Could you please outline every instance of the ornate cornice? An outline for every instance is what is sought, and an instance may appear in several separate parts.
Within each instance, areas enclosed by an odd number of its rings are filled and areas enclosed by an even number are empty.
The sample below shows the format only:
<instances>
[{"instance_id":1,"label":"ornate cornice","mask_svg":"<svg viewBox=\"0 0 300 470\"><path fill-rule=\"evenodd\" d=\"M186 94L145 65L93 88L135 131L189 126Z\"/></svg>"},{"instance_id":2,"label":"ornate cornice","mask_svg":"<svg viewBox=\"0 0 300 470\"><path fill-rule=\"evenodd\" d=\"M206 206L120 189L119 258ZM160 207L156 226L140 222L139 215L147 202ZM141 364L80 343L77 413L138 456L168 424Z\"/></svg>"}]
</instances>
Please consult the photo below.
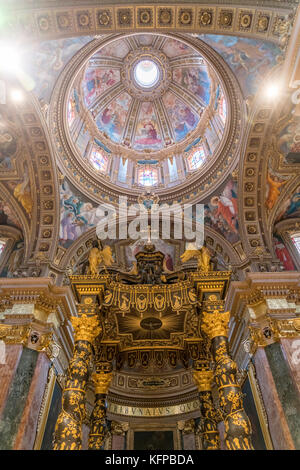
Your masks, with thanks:
<instances>
[{"instance_id":1,"label":"ornate cornice","mask_svg":"<svg viewBox=\"0 0 300 470\"><path fill-rule=\"evenodd\" d=\"M106 1L99 4L96 0L84 1L77 2L69 1L64 3L63 8L60 2L43 1L33 5L16 2L10 3L6 11L6 22L4 26L7 34L31 35L35 39L42 40L79 35L94 35L119 31L172 31L230 34L236 34L248 37L264 38L279 43L286 43L286 37L292 16L297 5L297 1L281 2L269 1L263 2L263 6L258 6L254 0L248 0L246 5L234 0L225 2L221 0L210 3L200 1L196 4L190 1L183 4L168 2L161 5L151 3L147 4L137 2L121 5L113 1Z\"/></svg>"}]
</instances>

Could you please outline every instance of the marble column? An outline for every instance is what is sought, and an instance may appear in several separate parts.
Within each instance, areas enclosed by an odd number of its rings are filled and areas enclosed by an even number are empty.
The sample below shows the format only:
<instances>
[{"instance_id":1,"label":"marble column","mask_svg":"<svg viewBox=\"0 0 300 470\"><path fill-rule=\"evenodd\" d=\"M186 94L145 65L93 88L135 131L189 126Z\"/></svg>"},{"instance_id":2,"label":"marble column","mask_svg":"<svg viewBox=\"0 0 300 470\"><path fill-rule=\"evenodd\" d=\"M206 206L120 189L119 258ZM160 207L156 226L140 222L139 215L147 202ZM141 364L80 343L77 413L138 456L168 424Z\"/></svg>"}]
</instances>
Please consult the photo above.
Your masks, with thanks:
<instances>
[{"instance_id":1,"label":"marble column","mask_svg":"<svg viewBox=\"0 0 300 470\"><path fill-rule=\"evenodd\" d=\"M228 450L249 450L253 449L251 441L251 425L243 407L243 395L236 378L237 370L237 365L231 358L229 354L228 337L228 325L230 317L230 312L225 312L218 310L214 310L211 312L203 312L201 329L208 337L211 342L211 350L215 366L215 371L214 375L219 395L219 404L223 416L225 428L225 445Z\"/></svg>"},{"instance_id":2,"label":"marble column","mask_svg":"<svg viewBox=\"0 0 300 470\"><path fill-rule=\"evenodd\" d=\"M220 439L218 429L218 425L217 414L214 406L211 386L213 378L213 372L207 368L200 368L202 369L195 370L193 374L194 380L198 388L200 405L201 417L200 431L204 450L216 450L220 449Z\"/></svg>"},{"instance_id":3,"label":"marble column","mask_svg":"<svg viewBox=\"0 0 300 470\"><path fill-rule=\"evenodd\" d=\"M90 419L91 423L91 427L89 437L89 450L98 450L103 449L104 440L105 434L107 428L106 411L106 399L107 393L111 380L112 376L111 365L110 363L105 363L101 365L97 365L97 371L92 375L92 379L94 384L95 396L95 402L93 411Z\"/></svg>"},{"instance_id":4,"label":"marble column","mask_svg":"<svg viewBox=\"0 0 300 470\"><path fill-rule=\"evenodd\" d=\"M120 422L112 421L111 424L112 446L112 450L125 450L126 448L126 441L125 443L126 434L129 429L129 423L125 422Z\"/></svg>"},{"instance_id":5,"label":"marble column","mask_svg":"<svg viewBox=\"0 0 300 470\"><path fill-rule=\"evenodd\" d=\"M284 355L289 367L292 378L293 378L294 384L300 395L300 337L295 338L281 338L280 343L281 341L282 348Z\"/></svg>"},{"instance_id":6,"label":"marble column","mask_svg":"<svg viewBox=\"0 0 300 470\"><path fill-rule=\"evenodd\" d=\"M5 344L3 341L4 347L4 359L0 365L0 380L1 384L0 391L0 418L4 408L11 384L15 374L22 354L23 346L20 344Z\"/></svg>"},{"instance_id":7,"label":"marble column","mask_svg":"<svg viewBox=\"0 0 300 470\"><path fill-rule=\"evenodd\" d=\"M275 450L290 450L295 449L294 445L288 425L277 391L273 376L263 347L258 347L253 359L254 359L256 374L267 415L269 428L272 441Z\"/></svg>"},{"instance_id":8,"label":"marble column","mask_svg":"<svg viewBox=\"0 0 300 470\"><path fill-rule=\"evenodd\" d=\"M22 348L22 354L19 361L18 366L11 381L5 404L2 413L0 421L0 450L13 450L20 427L20 423L23 415L35 370L39 354L38 352L27 348Z\"/></svg>"},{"instance_id":9,"label":"marble column","mask_svg":"<svg viewBox=\"0 0 300 470\"><path fill-rule=\"evenodd\" d=\"M195 436L195 423L193 419L192 419L185 421L182 430L182 436L183 450L194 450L196 449Z\"/></svg>"},{"instance_id":10,"label":"marble column","mask_svg":"<svg viewBox=\"0 0 300 470\"><path fill-rule=\"evenodd\" d=\"M101 333L101 329L97 315L89 315L83 314L79 317L72 317L71 319L75 334L75 341L73 355L68 368L66 385L63 392L62 403L62 410L58 418L55 429L54 442L54 450L80 450L82 447L82 422L85 417L85 402L86 388L89 376L89 364L93 356L93 346L95 338Z\"/></svg>"},{"instance_id":11,"label":"marble column","mask_svg":"<svg viewBox=\"0 0 300 470\"><path fill-rule=\"evenodd\" d=\"M37 361L27 398L14 445L14 450L29 450L33 449L35 439L39 413L43 397L43 394L46 386L48 373L50 364L50 360L44 352L40 352Z\"/></svg>"}]
</instances>

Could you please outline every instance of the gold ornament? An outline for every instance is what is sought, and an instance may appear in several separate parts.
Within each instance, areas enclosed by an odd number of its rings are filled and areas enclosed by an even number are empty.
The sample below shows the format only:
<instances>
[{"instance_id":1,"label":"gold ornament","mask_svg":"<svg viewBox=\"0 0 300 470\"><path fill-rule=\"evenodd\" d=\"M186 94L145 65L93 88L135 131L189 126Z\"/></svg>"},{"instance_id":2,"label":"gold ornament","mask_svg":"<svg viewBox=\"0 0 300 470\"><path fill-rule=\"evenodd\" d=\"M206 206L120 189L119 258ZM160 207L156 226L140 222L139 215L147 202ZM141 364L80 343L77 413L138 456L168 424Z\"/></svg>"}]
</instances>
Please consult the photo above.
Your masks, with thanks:
<instances>
[{"instance_id":1,"label":"gold ornament","mask_svg":"<svg viewBox=\"0 0 300 470\"><path fill-rule=\"evenodd\" d=\"M203 272L207 272L211 271L210 261L211 257L209 249L205 246L201 246L203 247L199 250L186 250L180 257L183 263L193 258L197 258L198 262L198 269Z\"/></svg>"},{"instance_id":2,"label":"gold ornament","mask_svg":"<svg viewBox=\"0 0 300 470\"><path fill-rule=\"evenodd\" d=\"M218 336L228 336L228 325L230 317L230 312L221 312L218 310L214 310L213 313L203 312L202 323L202 329L207 336L212 340L214 338Z\"/></svg>"},{"instance_id":3,"label":"gold ornament","mask_svg":"<svg viewBox=\"0 0 300 470\"><path fill-rule=\"evenodd\" d=\"M210 391L211 389L211 384L213 377L213 372L210 370L195 370L193 374L193 377L196 384L199 392Z\"/></svg>"},{"instance_id":4,"label":"gold ornament","mask_svg":"<svg viewBox=\"0 0 300 470\"><path fill-rule=\"evenodd\" d=\"M96 246L92 246L94 247L90 250L89 257L89 274L94 275L98 275L99 273L99 268L102 263L106 270L106 266L110 266L114 261L112 256L112 252L111 247L107 246L103 248L105 249L101 250Z\"/></svg>"},{"instance_id":5,"label":"gold ornament","mask_svg":"<svg viewBox=\"0 0 300 470\"><path fill-rule=\"evenodd\" d=\"M97 316L88 316L83 314L79 317L71 317L72 326L73 326L75 334L75 341L87 341L92 344L97 336L101 333L102 329L99 323L99 320Z\"/></svg>"},{"instance_id":6,"label":"gold ornament","mask_svg":"<svg viewBox=\"0 0 300 470\"><path fill-rule=\"evenodd\" d=\"M92 380L94 384L95 390L95 394L107 394L108 389L112 378L112 372L96 372L92 374Z\"/></svg>"}]
</instances>

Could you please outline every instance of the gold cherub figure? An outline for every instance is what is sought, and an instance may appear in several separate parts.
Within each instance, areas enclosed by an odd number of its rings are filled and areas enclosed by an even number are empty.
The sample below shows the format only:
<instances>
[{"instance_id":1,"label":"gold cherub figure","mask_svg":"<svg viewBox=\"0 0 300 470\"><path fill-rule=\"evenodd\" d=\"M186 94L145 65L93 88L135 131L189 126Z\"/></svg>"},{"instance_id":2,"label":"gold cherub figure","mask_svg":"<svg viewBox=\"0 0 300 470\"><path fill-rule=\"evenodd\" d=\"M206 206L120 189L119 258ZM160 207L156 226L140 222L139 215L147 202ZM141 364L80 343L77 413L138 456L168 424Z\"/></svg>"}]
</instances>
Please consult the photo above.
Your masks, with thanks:
<instances>
[{"instance_id":1,"label":"gold cherub figure","mask_svg":"<svg viewBox=\"0 0 300 470\"><path fill-rule=\"evenodd\" d=\"M93 246L91 249L89 253L89 274L94 275L100 274L99 273L99 268L101 263L106 271L106 267L111 265L114 261L112 255L112 251L110 247L105 245L104 249L100 249L97 241L93 241Z\"/></svg>"},{"instance_id":2,"label":"gold cherub figure","mask_svg":"<svg viewBox=\"0 0 300 470\"><path fill-rule=\"evenodd\" d=\"M209 250L204 244L200 250L191 249L187 249L181 256L181 260L183 263L193 258L197 258L198 264L198 266L197 266L200 271L207 272L211 270L211 263L210 265L211 255Z\"/></svg>"}]
</instances>

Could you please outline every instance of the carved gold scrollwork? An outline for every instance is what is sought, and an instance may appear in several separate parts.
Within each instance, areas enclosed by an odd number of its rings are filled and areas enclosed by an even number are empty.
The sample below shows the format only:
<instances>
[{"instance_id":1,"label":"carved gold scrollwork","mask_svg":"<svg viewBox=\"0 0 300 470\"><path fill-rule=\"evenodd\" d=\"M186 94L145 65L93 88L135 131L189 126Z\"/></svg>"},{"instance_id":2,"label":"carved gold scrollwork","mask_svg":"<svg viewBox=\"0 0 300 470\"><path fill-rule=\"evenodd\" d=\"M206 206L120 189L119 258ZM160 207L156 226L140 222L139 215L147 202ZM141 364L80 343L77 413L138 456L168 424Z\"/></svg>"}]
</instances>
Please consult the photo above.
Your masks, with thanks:
<instances>
[{"instance_id":1,"label":"carved gold scrollwork","mask_svg":"<svg viewBox=\"0 0 300 470\"><path fill-rule=\"evenodd\" d=\"M199 392L207 391L211 390L211 383L213 379L213 371L209 370L195 370L193 374L193 377L196 384Z\"/></svg>"},{"instance_id":2,"label":"carved gold scrollwork","mask_svg":"<svg viewBox=\"0 0 300 470\"><path fill-rule=\"evenodd\" d=\"M112 378L112 372L96 372L92 374L92 379L94 386L95 390L95 394L107 394L108 389Z\"/></svg>"},{"instance_id":3,"label":"carved gold scrollwork","mask_svg":"<svg viewBox=\"0 0 300 470\"><path fill-rule=\"evenodd\" d=\"M81 341L86 341L90 343L93 343L96 337L101 333L102 329L99 323L99 320L97 316L88 316L84 314L79 317L71 317L71 322L74 329L75 335L75 342L80 340Z\"/></svg>"},{"instance_id":4,"label":"carved gold scrollwork","mask_svg":"<svg viewBox=\"0 0 300 470\"><path fill-rule=\"evenodd\" d=\"M214 310L213 313L203 312L202 321L202 329L207 336L208 336L210 340L218 336L223 336L228 337L228 327L230 316L230 312L221 312L218 310Z\"/></svg>"}]
</instances>

